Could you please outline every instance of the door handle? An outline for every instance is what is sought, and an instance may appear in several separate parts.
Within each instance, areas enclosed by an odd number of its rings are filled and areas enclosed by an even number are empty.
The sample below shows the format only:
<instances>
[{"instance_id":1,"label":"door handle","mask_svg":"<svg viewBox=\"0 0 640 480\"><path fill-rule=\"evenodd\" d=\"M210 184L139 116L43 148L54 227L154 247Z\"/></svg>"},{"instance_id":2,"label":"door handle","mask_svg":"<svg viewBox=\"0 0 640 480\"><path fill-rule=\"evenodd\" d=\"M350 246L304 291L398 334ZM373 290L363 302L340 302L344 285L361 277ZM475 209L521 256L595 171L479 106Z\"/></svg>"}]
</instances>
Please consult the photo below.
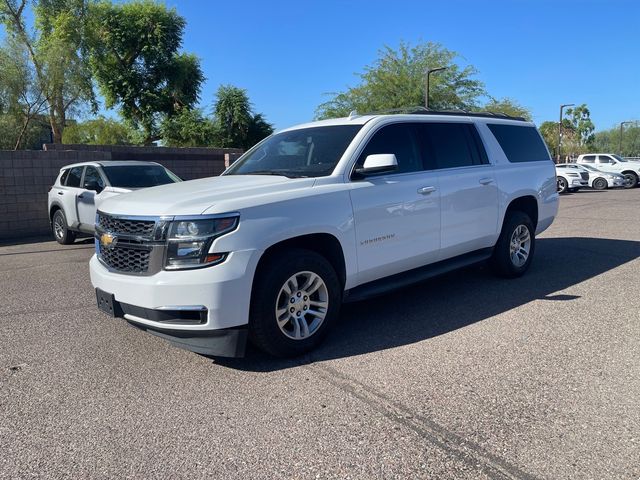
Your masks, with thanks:
<instances>
[{"instance_id":1,"label":"door handle","mask_svg":"<svg viewBox=\"0 0 640 480\"><path fill-rule=\"evenodd\" d=\"M77 198L82 199L84 198L84 194L79 194Z\"/></svg>"},{"instance_id":2,"label":"door handle","mask_svg":"<svg viewBox=\"0 0 640 480\"><path fill-rule=\"evenodd\" d=\"M484 177L479 180L479 183L483 185L487 185L493 182L493 179L489 177Z\"/></svg>"},{"instance_id":3,"label":"door handle","mask_svg":"<svg viewBox=\"0 0 640 480\"><path fill-rule=\"evenodd\" d=\"M418 193L422 195L427 195L431 193L436 191L436 187L432 186L426 186L418 189L417 192Z\"/></svg>"},{"instance_id":4,"label":"door handle","mask_svg":"<svg viewBox=\"0 0 640 480\"><path fill-rule=\"evenodd\" d=\"M60 195L64 195L64 192L60 191L58 191L57 194Z\"/></svg>"}]
</instances>

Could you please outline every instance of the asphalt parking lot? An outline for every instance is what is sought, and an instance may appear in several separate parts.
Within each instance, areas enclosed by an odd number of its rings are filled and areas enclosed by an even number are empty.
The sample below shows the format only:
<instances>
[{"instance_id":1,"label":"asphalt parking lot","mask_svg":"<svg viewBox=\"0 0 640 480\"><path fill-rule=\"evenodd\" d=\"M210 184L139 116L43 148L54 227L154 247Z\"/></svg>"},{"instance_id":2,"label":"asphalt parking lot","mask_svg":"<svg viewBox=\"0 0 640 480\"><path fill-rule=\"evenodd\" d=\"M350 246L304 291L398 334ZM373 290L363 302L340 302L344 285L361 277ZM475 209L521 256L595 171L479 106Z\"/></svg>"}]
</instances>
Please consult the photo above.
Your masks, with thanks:
<instances>
[{"instance_id":1,"label":"asphalt parking lot","mask_svg":"<svg viewBox=\"0 0 640 480\"><path fill-rule=\"evenodd\" d=\"M163 340L98 313L86 265L94 247L89 240L65 248L51 241L0 247L0 477L147 478L585 478L640 478L640 188L630 191L582 192L562 197L560 214L554 225L538 239L536 256L529 274L518 280L497 280L484 266L475 266L377 299L345 306L340 324L317 352L298 360L274 360L251 349L246 359L211 359L172 347Z\"/></svg>"}]
</instances>

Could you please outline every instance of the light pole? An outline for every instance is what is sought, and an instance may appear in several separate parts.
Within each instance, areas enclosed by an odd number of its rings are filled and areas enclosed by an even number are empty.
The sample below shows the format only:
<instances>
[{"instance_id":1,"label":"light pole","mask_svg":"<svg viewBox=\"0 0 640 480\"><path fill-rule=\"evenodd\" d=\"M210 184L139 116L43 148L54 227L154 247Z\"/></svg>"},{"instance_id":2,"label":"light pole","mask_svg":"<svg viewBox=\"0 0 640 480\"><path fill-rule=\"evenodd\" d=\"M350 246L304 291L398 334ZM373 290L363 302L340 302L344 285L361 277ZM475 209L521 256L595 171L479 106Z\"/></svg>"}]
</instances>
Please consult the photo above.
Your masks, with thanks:
<instances>
[{"instance_id":1,"label":"light pole","mask_svg":"<svg viewBox=\"0 0 640 480\"><path fill-rule=\"evenodd\" d=\"M561 158L561 141L562 133L561 133L563 114L563 109L566 107L573 106L576 104L562 104L560 107L560 113L558 131L558 142L557 159L557 163L559 163Z\"/></svg>"},{"instance_id":2,"label":"light pole","mask_svg":"<svg viewBox=\"0 0 640 480\"><path fill-rule=\"evenodd\" d=\"M633 121L622 121L624 122L620 122L620 130L619 143L619 147L618 151L620 156L622 156L622 144L623 126L626 124L631 124L636 123Z\"/></svg>"},{"instance_id":3,"label":"light pole","mask_svg":"<svg viewBox=\"0 0 640 480\"><path fill-rule=\"evenodd\" d=\"M432 73L444 70L449 67L437 67L439 68L429 69L427 72L426 84L425 101L425 108L429 110L429 91L430 77L431 73Z\"/></svg>"}]
</instances>

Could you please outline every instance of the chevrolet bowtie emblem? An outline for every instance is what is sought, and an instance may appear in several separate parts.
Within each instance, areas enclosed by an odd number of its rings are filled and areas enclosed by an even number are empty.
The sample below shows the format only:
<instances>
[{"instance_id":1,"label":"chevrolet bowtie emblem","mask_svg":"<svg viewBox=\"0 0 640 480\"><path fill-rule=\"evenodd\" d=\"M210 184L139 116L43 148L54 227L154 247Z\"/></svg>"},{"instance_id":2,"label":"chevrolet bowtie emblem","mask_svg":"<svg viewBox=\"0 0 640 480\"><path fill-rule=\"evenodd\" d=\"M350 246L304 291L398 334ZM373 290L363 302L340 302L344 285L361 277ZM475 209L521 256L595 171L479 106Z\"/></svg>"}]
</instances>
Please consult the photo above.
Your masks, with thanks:
<instances>
[{"instance_id":1,"label":"chevrolet bowtie emblem","mask_svg":"<svg viewBox=\"0 0 640 480\"><path fill-rule=\"evenodd\" d=\"M115 247L117 240L117 239L114 235L107 233L103 233L100 238L100 245L106 248L110 248Z\"/></svg>"}]
</instances>

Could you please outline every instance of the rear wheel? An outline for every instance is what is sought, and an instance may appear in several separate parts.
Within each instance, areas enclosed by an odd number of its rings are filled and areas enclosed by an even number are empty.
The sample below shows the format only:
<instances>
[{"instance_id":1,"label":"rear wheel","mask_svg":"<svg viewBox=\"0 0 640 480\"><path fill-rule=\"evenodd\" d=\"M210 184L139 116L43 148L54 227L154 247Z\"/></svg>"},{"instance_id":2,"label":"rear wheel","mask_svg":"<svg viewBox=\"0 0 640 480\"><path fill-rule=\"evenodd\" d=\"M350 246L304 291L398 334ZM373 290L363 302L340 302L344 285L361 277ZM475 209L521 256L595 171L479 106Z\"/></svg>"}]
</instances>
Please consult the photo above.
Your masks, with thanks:
<instances>
[{"instance_id":1,"label":"rear wheel","mask_svg":"<svg viewBox=\"0 0 640 480\"><path fill-rule=\"evenodd\" d=\"M250 338L255 345L266 352L279 357L290 357L299 355L311 350L322 342L331 324L338 318L342 296L342 287L337 275L330 263L322 256L314 252L301 249L293 249L277 253L266 261L258 273L254 286L250 311Z\"/></svg>"},{"instance_id":2,"label":"rear wheel","mask_svg":"<svg viewBox=\"0 0 640 480\"><path fill-rule=\"evenodd\" d=\"M625 180L624 188L628 189L637 187L638 181L638 175L632 172L626 172L628 173L623 173Z\"/></svg>"},{"instance_id":3,"label":"rear wheel","mask_svg":"<svg viewBox=\"0 0 640 480\"><path fill-rule=\"evenodd\" d=\"M608 188L608 184L606 180L604 178L598 177L600 178L595 179L592 184L592 188L596 190L604 190Z\"/></svg>"},{"instance_id":4,"label":"rear wheel","mask_svg":"<svg viewBox=\"0 0 640 480\"><path fill-rule=\"evenodd\" d=\"M58 243L65 245L71 244L75 241L76 237L76 233L69 230L67 223L66 218L63 211L59 209L55 211L52 220L52 230L54 237Z\"/></svg>"},{"instance_id":5,"label":"rear wheel","mask_svg":"<svg viewBox=\"0 0 640 480\"><path fill-rule=\"evenodd\" d=\"M492 267L495 273L506 278L514 278L523 275L529 267L535 250L535 228L529 216L521 211L514 211L505 219L500 236L494 248L494 252L490 261Z\"/></svg>"},{"instance_id":6,"label":"rear wheel","mask_svg":"<svg viewBox=\"0 0 640 480\"><path fill-rule=\"evenodd\" d=\"M557 177L557 187L558 193L566 193L568 188L568 184L567 180L562 177Z\"/></svg>"}]
</instances>

